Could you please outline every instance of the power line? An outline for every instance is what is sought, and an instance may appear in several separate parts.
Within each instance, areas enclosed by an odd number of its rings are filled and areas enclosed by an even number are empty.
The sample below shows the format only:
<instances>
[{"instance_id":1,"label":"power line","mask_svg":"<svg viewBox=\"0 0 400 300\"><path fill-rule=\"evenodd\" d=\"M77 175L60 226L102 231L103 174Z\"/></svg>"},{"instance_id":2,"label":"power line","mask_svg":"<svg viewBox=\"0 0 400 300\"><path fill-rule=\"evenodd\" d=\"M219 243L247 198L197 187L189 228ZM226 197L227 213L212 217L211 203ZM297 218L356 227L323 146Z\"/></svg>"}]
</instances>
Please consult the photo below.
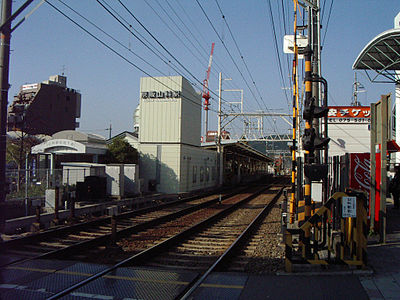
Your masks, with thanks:
<instances>
[{"instance_id":1,"label":"power line","mask_svg":"<svg viewBox=\"0 0 400 300\"><path fill-rule=\"evenodd\" d=\"M252 75L245 60L244 61L244 57L238 45L231 29L219 4L217 0L215 0L216 3L218 8L227 27L231 37L242 60L253 84L257 92L267 111L269 111L260 92ZM272 127L274 126L268 118L267 120L271 123Z\"/></svg>"},{"instance_id":2,"label":"power line","mask_svg":"<svg viewBox=\"0 0 400 300\"><path fill-rule=\"evenodd\" d=\"M281 60L278 48L277 39L274 21L271 4L270 0L268 0L268 3L270 15L271 18L270 19L273 31L274 39L274 43L276 54L278 59L278 63L279 71L283 86L285 87L286 86L286 82L284 78L283 73L282 67ZM286 90L284 90L285 92L286 99L289 106L290 106L290 103L287 95Z\"/></svg>"},{"instance_id":3,"label":"power line","mask_svg":"<svg viewBox=\"0 0 400 300\"><path fill-rule=\"evenodd\" d=\"M98 30L117 43L128 51L134 55L149 66L161 74L163 74L163 72L148 62L143 58L134 52L129 48L116 39L111 35L106 32L94 23L87 18L71 7L61 0L56 0L65 6L76 14L87 22L93 26Z\"/></svg>"},{"instance_id":4,"label":"power line","mask_svg":"<svg viewBox=\"0 0 400 300\"><path fill-rule=\"evenodd\" d=\"M332 10L333 4L333 0L331 0L331 3L328 15L328 18L326 28L324 34L323 40L321 46L323 46L325 41L325 39L328 29L330 18Z\"/></svg>"},{"instance_id":5,"label":"power line","mask_svg":"<svg viewBox=\"0 0 400 300\"><path fill-rule=\"evenodd\" d=\"M144 0L146 4L147 4L163 23L172 33L181 43L200 63L200 64L205 65L205 63L208 63L207 58L202 57L203 61L194 53L180 37L169 25L153 7L147 0ZM186 35L172 19L169 15L170 14L166 14L167 16L180 32L189 42L198 52L201 56L202 52L201 54L198 49ZM165 11L165 8L156 0L156 2L162 10L163 11Z\"/></svg>"},{"instance_id":6,"label":"power line","mask_svg":"<svg viewBox=\"0 0 400 300\"><path fill-rule=\"evenodd\" d=\"M49 0L46 1L47 5L48 4L54 9L65 17L82 30L93 38L122 59L135 68L140 71L152 78L165 87L169 89L171 89L171 87L167 86L167 85L156 78L152 76L147 72L134 63L129 60L124 56L107 44L81 25L67 15L58 8L52 4ZM196 105L201 107L201 103L198 103L189 98L182 95L181 96L181 97Z\"/></svg>"},{"instance_id":7,"label":"power line","mask_svg":"<svg viewBox=\"0 0 400 300\"><path fill-rule=\"evenodd\" d=\"M147 28L147 27L143 25L137 17L125 6L121 0L117 0L121 5L138 23L161 47L162 49L176 61L190 76L202 86L203 82L196 77L172 54ZM211 93L218 97L218 95L210 90ZM118 20L115 15L111 15ZM196 83L191 83L195 86L196 86ZM100 3L100 2L101 1L97 0L96 1ZM127 29L126 25L123 27ZM136 35L135 37L140 40ZM222 101L226 101L224 100L222 99ZM119 23L121 24L120 20Z\"/></svg>"},{"instance_id":8,"label":"power line","mask_svg":"<svg viewBox=\"0 0 400 300\"><path fill-rule=\"evenodd\" d=\"M203 43L202 43L198 40L194 34L193 33L193 38L196 40L207 56L209 55L209 50L205 49L202 45L211 42L206 40L199 29L198 29L196 25L192 20L194 19L189 16L189 15L185 9L180 2L181 1L176 1L176 2L189 22L190 22L190 27L196 30L197 36L199 36L203 41ZM215 68L213 67L211 71L212 75L213 75L214 79L218 80L218 75L221 71L226 76L230 77L226 71L224 69L218 62L218 55L214 55L213 62L213 66L215 66ZM236 86L231 82L227 84L233 86L233 88L239 88ZM184 23L181 17L178 19L183 23ZM191 32L189 28L185 25L186 29L187 27L190 33ZM166 0L168 4L170 2L167 0Z\"/></svg>"},{"instance_id":9,"label":"power line","mask_svg":"<svg viewBox=\"0 0 400 300\"><path fill-rule=\"evenodd\" d=\"M242 72L239 68L237 64L233 58L230 52L226 46L223 40L219 34L218 33L215 27L209 18L201 4L200 4L198 0L196 0L197 3L202 11L204 15L208 21L219 39L224 47L228 54L238 71L246 85L249 90L253 96L255 100L259 106L261 110L263 109L254 93L250 87Z\"/></svg>"}]
</instances>

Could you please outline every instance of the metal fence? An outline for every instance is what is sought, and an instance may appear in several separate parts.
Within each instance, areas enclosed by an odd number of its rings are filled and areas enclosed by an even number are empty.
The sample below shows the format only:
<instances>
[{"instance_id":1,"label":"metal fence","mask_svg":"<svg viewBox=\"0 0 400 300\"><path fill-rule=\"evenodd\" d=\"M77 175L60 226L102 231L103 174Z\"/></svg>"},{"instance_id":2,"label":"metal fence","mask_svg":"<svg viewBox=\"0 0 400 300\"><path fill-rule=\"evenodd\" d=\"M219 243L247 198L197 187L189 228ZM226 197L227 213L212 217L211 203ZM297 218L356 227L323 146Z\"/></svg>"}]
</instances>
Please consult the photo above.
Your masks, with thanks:
<instances>
[{"instance_id":1,"label":"metal fence","mask_svg":"<svg viewBox=\"0 0 400 300\"><path fill-rule=\"evenodd\" d=\"M63 180L63 171L58 169L57 170L43 169L23 169L19 170L6 170L7 200L17 199L45 197L45 190L57 186L61 187Z\"/></svg>"},{"instance_id":2,"label":"metal fence","mask_svg":"<svg viewBox=\"0 0 400 300\"><path fill-rule=\"evenodd\" d=\"M69 199L72 192L75 196L76 186L78 182L84 182L86 176L101 175L93 173L93 171L83 168L82 169L76 168L71 169L67 168L61 169L33 169L9 170L6 171L6 183L7 189L6 202L8 206L7 218L20 217L34 213L34 207L32 207L32 201L36 200L40 200L42 205L40 206L52 207L52 205L46 202L46 190L53 189L58 187L60 191L61 197Z\"/></svg>"}]
</instances>

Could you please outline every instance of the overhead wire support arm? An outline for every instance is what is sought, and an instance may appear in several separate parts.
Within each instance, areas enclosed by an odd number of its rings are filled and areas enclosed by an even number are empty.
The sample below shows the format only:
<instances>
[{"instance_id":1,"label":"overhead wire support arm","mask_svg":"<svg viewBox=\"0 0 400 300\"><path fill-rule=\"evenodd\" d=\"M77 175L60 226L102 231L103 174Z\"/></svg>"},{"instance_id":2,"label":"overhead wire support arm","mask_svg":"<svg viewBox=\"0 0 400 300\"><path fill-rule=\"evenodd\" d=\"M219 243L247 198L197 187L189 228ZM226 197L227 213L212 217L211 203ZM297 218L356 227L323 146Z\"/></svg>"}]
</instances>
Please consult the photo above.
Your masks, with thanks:
<instances>
[{"instance_id":1,"label":"overhead wire support arm","mask_svg":"<svg viewBox=\"0 0 400 300\"><path fill-rule=\"evenodd\" d=\"M22 6L3 23L1 24L0 28L0 32L3 32L5 28L7 25L11 25L11 23L19 14L23 12L23 10L29 6L34 0L27 0Z\"/></svg>"}]
</instances>

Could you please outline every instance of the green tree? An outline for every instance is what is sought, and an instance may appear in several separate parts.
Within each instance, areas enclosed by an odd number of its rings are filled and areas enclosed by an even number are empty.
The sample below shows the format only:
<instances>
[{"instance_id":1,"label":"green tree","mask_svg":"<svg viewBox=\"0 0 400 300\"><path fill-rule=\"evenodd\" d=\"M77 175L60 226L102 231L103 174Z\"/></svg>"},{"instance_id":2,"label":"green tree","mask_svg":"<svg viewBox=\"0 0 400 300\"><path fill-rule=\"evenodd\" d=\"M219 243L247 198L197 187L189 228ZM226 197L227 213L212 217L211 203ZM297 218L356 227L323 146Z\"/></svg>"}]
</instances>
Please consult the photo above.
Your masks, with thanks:
<instances>
[{"instance_id":1,"label":"green tree","mask_svg":"<svg viewBox=\"0 0 400 300\"><path fill-rule=\"evenodd\" d=\"M115 138L112 143L108 145L108 159L107 159L109 163L124 163L137 164L138 162L138 153L137 149L133 148L127 141L122 138Z\"/></svg>"}]
</instances>

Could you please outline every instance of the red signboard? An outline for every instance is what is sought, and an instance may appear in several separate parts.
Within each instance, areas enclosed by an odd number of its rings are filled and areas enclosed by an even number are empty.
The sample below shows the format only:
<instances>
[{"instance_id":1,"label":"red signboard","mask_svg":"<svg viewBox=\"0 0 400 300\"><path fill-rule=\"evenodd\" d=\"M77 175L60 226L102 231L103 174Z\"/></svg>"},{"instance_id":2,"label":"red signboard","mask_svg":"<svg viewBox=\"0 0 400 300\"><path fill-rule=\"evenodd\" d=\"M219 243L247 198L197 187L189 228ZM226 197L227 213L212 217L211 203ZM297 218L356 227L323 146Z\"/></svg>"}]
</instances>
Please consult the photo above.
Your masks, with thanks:
<instances>
[{"instance_id":1,"label":"red signboard","mask_svg":"<svg viewBox=\"0 0 400 300\"><path fill-rule=\"evenodd\" d=\"M368 106L329 106L328 117L329 118L370 118L370 107Z\"/></svg>"}]
</instances>

